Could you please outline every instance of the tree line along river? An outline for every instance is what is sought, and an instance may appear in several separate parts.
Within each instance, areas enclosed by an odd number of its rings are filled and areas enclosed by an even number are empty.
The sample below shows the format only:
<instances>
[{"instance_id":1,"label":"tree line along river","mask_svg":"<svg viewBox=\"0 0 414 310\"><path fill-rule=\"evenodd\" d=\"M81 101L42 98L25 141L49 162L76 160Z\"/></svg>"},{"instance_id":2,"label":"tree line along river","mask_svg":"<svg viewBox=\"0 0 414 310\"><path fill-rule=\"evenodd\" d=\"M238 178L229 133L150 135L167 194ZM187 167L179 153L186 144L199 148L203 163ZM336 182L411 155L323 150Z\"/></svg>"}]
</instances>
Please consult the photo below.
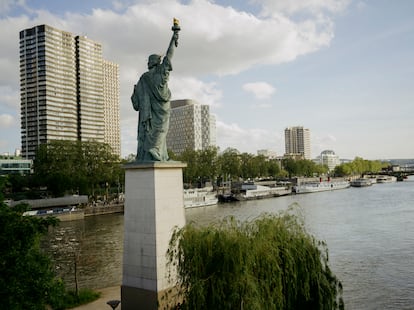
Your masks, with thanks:
<instances>
[{"instance_id":1,"label":"tree line along river","mask_svg":"<svg viewBox=\"0 0 414 310\"><path fill-rule=\"evenodd\" d=\"M414 177L412 176L403 182L379 184L363 188L351 188L333 191L299 195L293 195L274 198L225 204L207 207L186 209L186 222L193 221L202 225L216 222L228 216L232 216L241 221L252 220L264 213L276 213L289 208L303 217L307 231L319 240L326 241L329 251L331 268L344 285L344 298L346 309L414 309ZM123 214L113 214L90 217L78 221L64 222L50 232L43 245L55 260L57 271L70 286L74 286L74 262L77 262L79 287L100 288L121 284L122 276Z\"/></svg>"}]
</instances>

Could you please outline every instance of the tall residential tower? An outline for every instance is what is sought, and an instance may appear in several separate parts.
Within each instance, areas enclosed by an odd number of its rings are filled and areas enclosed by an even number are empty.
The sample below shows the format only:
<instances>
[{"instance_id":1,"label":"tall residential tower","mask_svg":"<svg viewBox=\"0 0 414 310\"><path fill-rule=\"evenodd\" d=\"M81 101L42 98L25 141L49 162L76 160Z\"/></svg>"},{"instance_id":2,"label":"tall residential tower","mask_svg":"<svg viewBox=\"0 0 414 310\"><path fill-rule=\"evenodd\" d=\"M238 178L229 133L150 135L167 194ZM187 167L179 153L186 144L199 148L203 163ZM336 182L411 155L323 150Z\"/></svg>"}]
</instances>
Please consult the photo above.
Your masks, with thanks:
<instances>
[{"instance_id":1,"label":"tall residential tower","mask_svg":"<svg viewBox=\"0 0 414 310\"><path fill-rule=\"evenodd\" d=\"M104 60L103 63L103 75L104 83L103 81L104 119L104 142L110 145L114 153L121 157L120 119L120 96L119 73L119 65L112 62Z\"/></svg>"},{"instance_id":2,"label":"tall residential tower","mask_svg":"<svg viewBox=\"0 0 414 310\"><path fill-rule=\"evenodd\" d=\"M285 129L285 155L290 156L295 156L299 155L306 159L311 159L310 135L310 131L300 126L295 127L290 127Z\"/></svg>"},{"instance_id":3,"label":"tall residential tower","mask_svg":"<svg viewBox=\"0 0 414 310\"><path fill-rule=\"evenodd\" d=\"M112 110L112 114L118 116L118 120L113 122L119 136L119 94L116 102L105 100L105 87L118 87L114 92L119 92L118 81L105 84L104 71L104 64L101 45L83 36L74 36L72 33L56 29L47 25L40 25L20 31L20 78L21 100L21 124L22 156L29 159L33 159L38 146L53 140L88 141L106 142L105 137L106 131L104 111L108 104ZM120 155L119 139L116 146L110 144L115 154ZM117 71L117 67L111 69Z\"/></svg>"},{"instance_id":4,"label":"tall residential tower","mask_svg":"<svg viewBox=\"0 0 414 310\"><path fill-rule=\"evenodd\" d=\"M167 147L176 154L180 154L187 149L196 150L203 150L216 145L216 125L214 115L210 115L210 107L207 105L198 104L195 100L179 100L171 101L171 113L169 130L167 136Z\"/></svg>"}]
</instances>

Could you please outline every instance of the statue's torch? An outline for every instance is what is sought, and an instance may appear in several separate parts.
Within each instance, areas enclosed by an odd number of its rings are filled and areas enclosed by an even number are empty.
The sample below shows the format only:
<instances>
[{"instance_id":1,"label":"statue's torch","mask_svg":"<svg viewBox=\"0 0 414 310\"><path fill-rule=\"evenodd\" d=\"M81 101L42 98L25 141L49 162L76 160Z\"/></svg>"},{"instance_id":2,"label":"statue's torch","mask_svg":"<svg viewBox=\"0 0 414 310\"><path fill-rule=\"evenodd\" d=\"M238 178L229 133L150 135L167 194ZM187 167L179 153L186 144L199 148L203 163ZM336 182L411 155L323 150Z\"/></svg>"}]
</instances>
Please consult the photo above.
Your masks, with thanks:
<instances>
[{"instance_id":1,"label":"statue's torch","mask_svg":"<svg viewBox=\"0 0 414 310\"><path fill-rule=\"evenodd\" d=\"M173 20L172 32L173 30L174 34L178 34L181 29L179 25L179 20L175 18ZM178 44L178 35L176 40L175 38L175 45L177 48Z\"/></svg>"}]
</instances>

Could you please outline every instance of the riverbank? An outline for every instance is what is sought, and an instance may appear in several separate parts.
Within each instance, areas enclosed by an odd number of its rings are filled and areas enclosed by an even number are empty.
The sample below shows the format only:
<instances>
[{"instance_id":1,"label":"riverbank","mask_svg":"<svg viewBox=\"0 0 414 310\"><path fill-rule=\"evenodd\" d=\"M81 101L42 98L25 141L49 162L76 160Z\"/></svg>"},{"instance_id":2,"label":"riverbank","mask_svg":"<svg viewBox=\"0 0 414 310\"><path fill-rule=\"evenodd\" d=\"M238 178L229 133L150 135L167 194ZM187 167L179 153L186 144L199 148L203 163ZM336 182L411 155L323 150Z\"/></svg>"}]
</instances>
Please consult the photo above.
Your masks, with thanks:
<instances>
[{"instance_id":1,"label":"riverbank","mask_svg":"<svg viewBox=\"0 0 414 310\"><path fill-rule=\"evenodd\" d=\"M124 211L124 204L110 204L110 205L90 206L85 207L84 210L84 215L85 217L97 215L101 215L119 213L123 213Z\"/></svg>"},{"instance_id":2,"label":"riverbank","mask_svg":"<svg viewBox=\"0 0 414 310\"><path fill-rule=\"evenodd\" d=\"M70 309L74 310L96 310L111 309L111 308L107 303L108 301L113 300L121 300L121 290L120 286L112 286L114 287L109 287L95 290L101 293L101 297L93 302L78 307L72 308ZM121 304L115 309L117 310L121 310Z\"/></svg>"}]
</instances>

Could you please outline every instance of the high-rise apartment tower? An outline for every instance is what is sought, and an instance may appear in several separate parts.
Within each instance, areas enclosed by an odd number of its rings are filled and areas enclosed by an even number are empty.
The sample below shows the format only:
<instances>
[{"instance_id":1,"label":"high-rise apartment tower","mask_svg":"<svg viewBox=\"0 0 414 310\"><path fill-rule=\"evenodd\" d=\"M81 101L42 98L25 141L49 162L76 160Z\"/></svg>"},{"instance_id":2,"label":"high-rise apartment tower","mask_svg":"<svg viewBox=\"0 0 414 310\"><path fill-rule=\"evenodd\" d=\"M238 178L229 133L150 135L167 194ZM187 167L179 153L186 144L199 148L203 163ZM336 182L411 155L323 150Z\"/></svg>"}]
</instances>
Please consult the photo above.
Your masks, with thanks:
<instances>
[{"instance_id":1,"label":"high-rise apartment tower","mask_svg":"<svg viewBox=\"0 0 414 310\"><path fill-rule=\"evenodd\" d=\"M210 113L210 107L207 105L198 104L195 100L179 100L171 101L171 112L169 130L167 136L167 147L176 154L180 154L187 149L196 150L203 150L216 145L216 127L215 116Z\"/></svg>"},{"instance_id":2,"label":"high-rise apartment tower","mask_svg":"<svg viewBox=\"0 0 414 310\"><path fill-rule=\"evenodd\" d=\"M118 121L113 121L113 130L119 132L119 94L117 103L106 101L105 92L110 92L104 87L111 87L115 84L118 88L112 91L119 92L118 82L105 83L104 61L102 57L102 48L100 44L82 36L75 36L69 32L59 30L47 25L40 25L20 31L20 77L21 99L21 124L22 156L29 159L33 159L38 146L53 140L72 140L107 142L119 156L120 143L118 138L118 145L112 145L105 139L106 131L104 112L106 108L111 109L113 114L118 116ZM116 66L110 70L118 70ZM112 76L117 76L117 72Z\"/></svg>"},{"instance_id":3,"label":"high-rise apartment tower","mask_svg":"<svg viewBox=\"0 0 414 310\"><path fill-rule=\"evenodd\" d=\"M310 131L300 126L295 127L290 127L285 129L285 155L301 155L305 159L311 159L310 135Z\"/></svg>"},{"instance_id":4,"label":"high-rise apartment tower","mask_svg":"<svg viewBox=\"0 0 414 310\"><path fill-rule=\"evenodd\" d=\"M110 145L113 151L113 153L119 156L121 155L120 123L120 107L119 109L120 97L119 72L119 65L105 60L103 62L103 77L104 81L103 85L104 115L104 142Z\"/></svg>"}]
</instances>

